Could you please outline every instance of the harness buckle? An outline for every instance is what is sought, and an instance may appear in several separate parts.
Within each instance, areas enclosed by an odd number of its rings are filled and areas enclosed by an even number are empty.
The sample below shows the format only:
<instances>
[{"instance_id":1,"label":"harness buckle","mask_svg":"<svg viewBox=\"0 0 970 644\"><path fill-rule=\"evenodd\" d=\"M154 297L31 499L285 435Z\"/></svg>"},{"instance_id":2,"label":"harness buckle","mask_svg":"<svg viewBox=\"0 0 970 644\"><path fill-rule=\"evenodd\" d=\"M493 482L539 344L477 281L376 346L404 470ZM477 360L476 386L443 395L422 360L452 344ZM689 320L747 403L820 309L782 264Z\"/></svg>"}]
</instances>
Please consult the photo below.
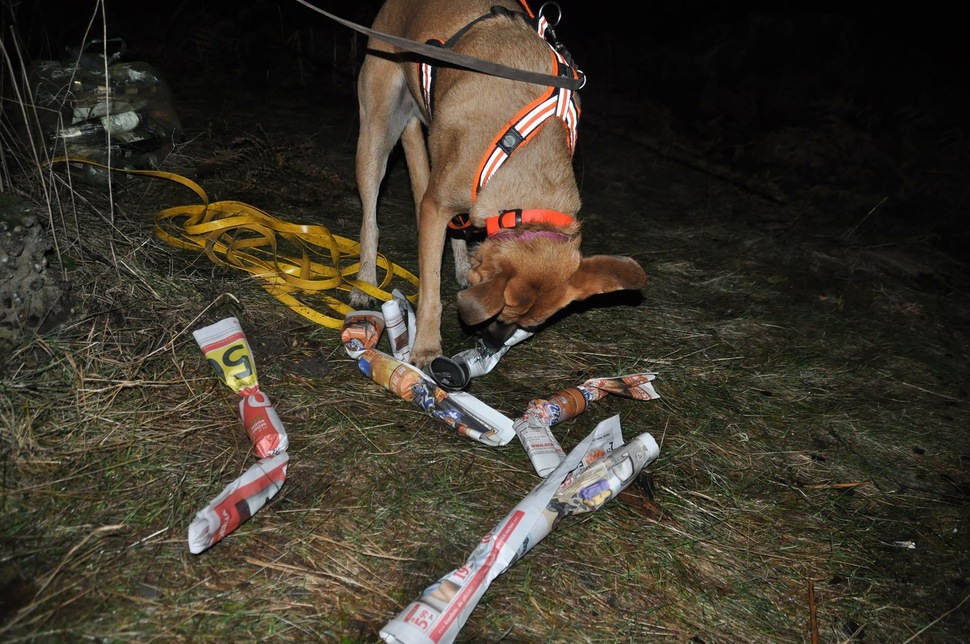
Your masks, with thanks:
<instances>
[{"instance_id":1,"label":"harness buckle","mask_svg":"<svg viewBox=\"0 0 970 644\"><path fill-rule=\"evenodd\" d=\"M498 217L497 222L498 229L508 229L520 227L523 222L523 213L522 209L509 209L501 212Z\"/></svg>"},{"instance_id":2,"label":"harness buckle","mask_svg":"<svg viewBox=\"0 0 970 644\"><path fill-rule=\"evenodd\" d=\"M520 132L516 128L513 124L503 135L499 140L497 144L509 157L517 148L523 142L524 138Z\"/></svg>"}]
</instances>

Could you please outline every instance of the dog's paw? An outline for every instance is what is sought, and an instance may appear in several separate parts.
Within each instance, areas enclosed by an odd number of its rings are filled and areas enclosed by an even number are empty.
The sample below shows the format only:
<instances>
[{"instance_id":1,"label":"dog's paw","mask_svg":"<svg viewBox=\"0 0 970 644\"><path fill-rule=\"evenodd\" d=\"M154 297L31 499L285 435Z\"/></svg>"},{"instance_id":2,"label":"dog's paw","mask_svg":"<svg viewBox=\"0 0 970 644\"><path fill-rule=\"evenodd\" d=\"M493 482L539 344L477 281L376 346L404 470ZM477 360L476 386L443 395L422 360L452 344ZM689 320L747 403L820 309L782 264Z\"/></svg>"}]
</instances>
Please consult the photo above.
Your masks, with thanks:
<instances>
[{"instance_id":1,"label":"dog's paw","mask_svg":"<svg viewBox=\"0 0 970 644\"><path fill-rule=\"evenodd\" d=\"M374 305L374 299L362 291L356 288L352 288L349 299L350 306L355 310L371 310Z\"/></svg>"},{"instance_id":2,"label":"dog's paw","mask_svg":"<svg viewBox=\"0 0 970 644\"><path fill-rule=\"evenodd\" d=\"M442 354L440 348L436 349L414 350L413 349L410 357L410 363L414 366L423 371L427 372L427 368L434 359Z\"/></svg>"}]
</instances>

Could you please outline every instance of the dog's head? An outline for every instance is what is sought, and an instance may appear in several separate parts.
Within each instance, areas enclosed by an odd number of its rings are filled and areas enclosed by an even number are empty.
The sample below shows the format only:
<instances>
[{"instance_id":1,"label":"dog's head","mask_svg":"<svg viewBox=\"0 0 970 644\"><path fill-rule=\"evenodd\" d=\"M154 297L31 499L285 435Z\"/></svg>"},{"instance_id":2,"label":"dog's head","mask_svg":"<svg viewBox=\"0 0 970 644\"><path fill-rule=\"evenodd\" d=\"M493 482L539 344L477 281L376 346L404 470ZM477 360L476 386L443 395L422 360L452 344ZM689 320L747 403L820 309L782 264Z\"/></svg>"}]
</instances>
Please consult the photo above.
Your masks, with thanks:
<instances>
[{"instance_id":1,"label":"dog's head","mask_svg":"<svg viewBox=\"0 0 970 644\"><path fill-rule=\"evenodd\" d=\"M497 317L498 321L527 328L538 326L572 302L585 299L593 295L621 290L642 288L646 281L646 273L636 261L627 257L602 255L582 257L579 247L579 236L567 236L554 233L543 234L539 233L508 239L484 241L472 259L472 268L469 273L470 287L458 293L458 310L463 321L470 325L477 325Z\"/></svg>"}]
</instances>

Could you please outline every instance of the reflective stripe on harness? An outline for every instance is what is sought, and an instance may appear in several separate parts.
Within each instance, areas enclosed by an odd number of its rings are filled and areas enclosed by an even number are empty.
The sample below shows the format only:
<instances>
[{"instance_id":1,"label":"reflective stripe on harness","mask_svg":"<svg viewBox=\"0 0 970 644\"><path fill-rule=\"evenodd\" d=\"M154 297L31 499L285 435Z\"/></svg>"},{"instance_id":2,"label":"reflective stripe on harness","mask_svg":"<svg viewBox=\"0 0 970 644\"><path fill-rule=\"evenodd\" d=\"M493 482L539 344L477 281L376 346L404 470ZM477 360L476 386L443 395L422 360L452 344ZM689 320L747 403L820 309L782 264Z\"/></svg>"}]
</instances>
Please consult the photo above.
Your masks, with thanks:
<instances>
[{"instance_id":1,"label":"reflective stripe on harness","mask_svg":"<svg viewBox=\"0 0 970 644\"><path fill-rule=\"evenodd\" d=\"M472 191L472 203L476 201L478 192L510 156L517 149L531 138L548 118L555 116L561 119L565 126L568 145L572 153L575 149L580 110L575 101L575 93L571 90L553 87L549 87L542 95L524 108L508 122L492 142L482 159ZM570 74L577 78L576 71L570 67L561 54L550 46L554 65L557 75L565 76Z\"/></svg>"},{"instance_id":2,"label":"reflective stripe on harness","mask_svg":"<svg viewBox=\"0 0 970 644\"><path fill-rule=\"evenodd\" d=\"M549 117L556 116L564 123L570 152L575 150L580 110L573 90L549 86L542 95L524 107L503 127L487 149L479 165L477 175L472 187L472 203L476 201L480 190L516 149L533 136ZM537 16L524 0L518 0L533 27L550 48L555 75L565 78L578 78L579 74L567 60L547 38L547 31L555 39L548 20L541 9ZM428 62L418 62L419 87L429 121L433 119L434 105L433 92L437 68ZM447 40L429 39L426 43L448 48L452 47L474 24L498 15L509 15L509 11L496 5L491 12L473 20Z\"/></svg>"},{"instance_id":3,"label":"reflective stripe on harness","mask_svg":"<svg viewBox=\"0 0 970 644\"><path fill-rule=\"evenodd\" d=\"M418 66L420 88L429 120L433 112L432 106L433 96L433 87L435 78L437 71L436 67L426 62L421 62ZM429 39L426 44L441 46L445 45L443 40L437 39Z\"/></svg>"}]
</instances>

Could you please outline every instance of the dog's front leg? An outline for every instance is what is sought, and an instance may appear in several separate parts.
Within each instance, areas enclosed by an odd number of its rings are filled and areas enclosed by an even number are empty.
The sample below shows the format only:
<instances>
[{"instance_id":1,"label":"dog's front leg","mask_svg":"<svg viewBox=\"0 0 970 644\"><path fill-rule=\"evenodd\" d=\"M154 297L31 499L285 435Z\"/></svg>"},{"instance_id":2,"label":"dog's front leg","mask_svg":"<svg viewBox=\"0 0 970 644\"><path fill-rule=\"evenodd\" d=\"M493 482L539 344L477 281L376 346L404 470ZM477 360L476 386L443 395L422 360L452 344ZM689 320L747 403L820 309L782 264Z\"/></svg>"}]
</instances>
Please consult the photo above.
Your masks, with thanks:
<instances>
[{"instance_id":1,"label":"dog's front leg","mask_svg":"<svg viewBox=\"0 0 970 644\"><path fill-rule=\"evenodd\" d=\"M398 64L380 57L367 55L358 80L359 114L360 124L355 165L356 179L362 207L360 265L357 279L372 285L376 284L376 265L379 241L377 218L377 204L380 187L385 176L389 155L406 128L420 127L414 115L417 107L407 90L403 73ZM350 303L353 308L360 309L373 306L372 298L355 287L351 290Z\"/></svg>"},{"instance_id":2,"label":"dog's front leg","mask_svg":"<svg viewBox=\"0 0 970 644\"><path fill-rule=\"evenodd\" d=\"M361 122L356 159L356 179L362 207L362 213L360 237L360 266L357 277L358 280L372 285L376 284L376 263L379 241L379 233L376 210L379 190L386 170L388 152L394 143L389 143L390 136L380 130L375 118L370 118L363 101L360 108ZM371 307L371 297L354 286L350 295L350 305L357 310Z\"/></svg>"},{"instance_id":3,"label":"dog's front leg","mask_svg":"<svg viewBox=\"0 0 970 644\"><path fill-rule=\"evenodd\" d=\"M440 288L441 282L441 268L448 217L442 218L437 202L427 194L421 202L418 233L419 251L418 267L419 271L419 294L416 324L416 335L411 354L411 363L420 368L424 368L434 358L441 355L441 341L440 330L442 309Z\"/></svg>"}]
</instances>

